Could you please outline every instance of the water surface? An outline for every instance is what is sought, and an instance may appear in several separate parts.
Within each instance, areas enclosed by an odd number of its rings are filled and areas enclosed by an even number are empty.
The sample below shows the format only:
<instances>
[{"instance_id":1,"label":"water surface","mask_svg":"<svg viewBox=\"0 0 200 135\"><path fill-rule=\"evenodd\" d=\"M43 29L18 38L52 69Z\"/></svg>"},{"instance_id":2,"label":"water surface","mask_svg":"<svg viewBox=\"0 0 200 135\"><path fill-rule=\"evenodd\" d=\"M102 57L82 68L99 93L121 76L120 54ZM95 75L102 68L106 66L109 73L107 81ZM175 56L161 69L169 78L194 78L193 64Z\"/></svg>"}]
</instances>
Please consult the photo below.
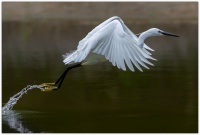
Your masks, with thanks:
<instances>
[{"instance_id":1,"label":"water surface","mask_svg":"<svg viewBox=\"0 0 200 135\"><path fill-rule=\"evenodd\" d=\"M150 47L154 49L153 56L159 61L151 61L155 65L148 70L132 72L128 70L125 72L114 67L109 62L101 63L96 65L81 67L70 71L63 84L60 90L53 92L45 93L38 90L34 90L23 96L14 107L10 115L2 116L2 133L21 132L54 133L106 133L125 133L129 132L134 133L150 133L159 132L164 133L179 132L183 133L190 132L198 132L198 26L195 24L159 24L155 25L135 24L127 24L135 33L139 33L151 27L156 27L176 34L180 36L179 38L167 37L156 37L148 39L146 42ZM94 25L76 25L63 22L39 22L35 23L31 22L22 23L16 22L3 22L2 27L3 40L2 47L2 104L6 103L9 99L12 96L28 85L39 84L46 82L54 82L66 68L62 61L62 55L71 50L76 49L78 42L90 31L94 28ZM12 126L12 122L18 123L24 130L15 129L17 127ZM9 123L10 119L12 119L11 125Z\"/></svg>"}]
</instances>

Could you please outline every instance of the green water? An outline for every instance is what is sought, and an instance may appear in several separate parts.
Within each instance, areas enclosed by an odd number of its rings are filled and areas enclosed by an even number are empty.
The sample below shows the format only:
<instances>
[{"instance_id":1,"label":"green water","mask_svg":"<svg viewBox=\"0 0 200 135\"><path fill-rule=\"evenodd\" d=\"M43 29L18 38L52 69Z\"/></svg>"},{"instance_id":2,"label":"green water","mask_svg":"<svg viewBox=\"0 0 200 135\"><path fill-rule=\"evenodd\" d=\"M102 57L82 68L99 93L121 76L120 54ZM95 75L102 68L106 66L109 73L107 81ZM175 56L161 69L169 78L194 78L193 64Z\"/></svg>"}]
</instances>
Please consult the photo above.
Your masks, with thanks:
<instances>
[{"instance_id":1,"label":"green water","mask_svg":"<svg viewBox=\"0 0 200 135\"><path fill-rule=\"evenodd\" d=\"M108 62L100 63L96 65L77 68L69 72L60 90L54 92L44 93L37 89L29 92L20 99L14 108L10 115L2 116L2 133L25 132L48 133L172 133L177 133L198 132L198 24L158 24L154 25L136 24L127 24L135 33L139 33L151 27L156 27L176 34L180 36L179 38L167 37L152 37L145 42L154 49L153 56L159 61L151 61L155 66L150 68L150 70L144 69L143 73L139 71L134 72L128 71L125 72L114 67ZM23 88L28 85L39 84L46 82L54 82L65 69L65 66L62 61L62 55L71 50L76 49L78 42L90 31L94 28L94 25L75 25L64 22L40 22L35 23L31 22L24 23L14 22L3 22L2 29L2 106L8 101L10 97L17 93ZM18 128L21 124L21 130Z\"/></svg>"}]
</instances>

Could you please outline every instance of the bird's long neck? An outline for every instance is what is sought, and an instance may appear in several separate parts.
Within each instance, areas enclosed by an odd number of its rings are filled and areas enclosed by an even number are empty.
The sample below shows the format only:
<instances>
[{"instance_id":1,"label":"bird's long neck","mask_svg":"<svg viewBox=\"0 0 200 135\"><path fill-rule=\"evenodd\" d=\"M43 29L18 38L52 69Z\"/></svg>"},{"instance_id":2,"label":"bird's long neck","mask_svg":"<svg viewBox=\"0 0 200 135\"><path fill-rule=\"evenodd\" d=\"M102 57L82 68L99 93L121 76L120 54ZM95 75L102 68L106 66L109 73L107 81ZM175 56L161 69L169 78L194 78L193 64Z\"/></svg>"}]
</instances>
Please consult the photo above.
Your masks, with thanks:
<instances>
[{"instance_id":1,"label":"bird's long neck","mask_svg":"<svg viewBox=\"0 0 200 135\"><path fill-rule=\"evenodd\" d=\"M144 44L144 40L152 36L154 36L150 34L149 30L146 31L140 34L142 35L139 36L138 43L139 47L142 48L143 48Z\"/></svg>"}]
</instances>

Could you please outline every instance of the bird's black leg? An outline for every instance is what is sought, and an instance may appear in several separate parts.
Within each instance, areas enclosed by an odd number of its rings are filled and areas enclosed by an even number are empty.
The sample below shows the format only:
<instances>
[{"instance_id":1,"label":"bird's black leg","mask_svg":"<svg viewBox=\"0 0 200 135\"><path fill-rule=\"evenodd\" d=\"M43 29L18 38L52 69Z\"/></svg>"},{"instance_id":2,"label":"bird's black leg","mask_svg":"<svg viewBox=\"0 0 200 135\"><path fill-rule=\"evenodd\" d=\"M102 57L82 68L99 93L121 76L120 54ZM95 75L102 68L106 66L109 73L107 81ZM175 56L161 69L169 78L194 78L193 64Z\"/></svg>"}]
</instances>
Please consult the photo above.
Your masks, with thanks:
<instances>
[{"instance_id":1,"label":"bird's black leg","mask_svg":"<svg viewBox=\"0 0 200 135\"><path fill-rule=\"evenodd\" d=\"M62 83L65 78L67 73L68 73L68 71L74 68L76 68L82 66L80 62L79 64L77 64L67 67L67 68L64 72L55 83L56 86L57 84L57 89L59 89L61 87Z\"/></svg>"},{"instance_id":2,"label":"bird's black leg","mask_svg":"<svg viewBox=\"0 0 200 135\"><path fill-rule=\"evenodd\" d=\"M74 68L76 68L82 66L81 63L77 63L79 64L75 64L68 67L67 68L63 73L58 79L55 83L44 83L40 85L41 87L42 89L43 87L42 91L48 91L57 90L61 87L62 83L65 78L67 73L68 73L68 71Z\"/></svg>"}]
</instances>

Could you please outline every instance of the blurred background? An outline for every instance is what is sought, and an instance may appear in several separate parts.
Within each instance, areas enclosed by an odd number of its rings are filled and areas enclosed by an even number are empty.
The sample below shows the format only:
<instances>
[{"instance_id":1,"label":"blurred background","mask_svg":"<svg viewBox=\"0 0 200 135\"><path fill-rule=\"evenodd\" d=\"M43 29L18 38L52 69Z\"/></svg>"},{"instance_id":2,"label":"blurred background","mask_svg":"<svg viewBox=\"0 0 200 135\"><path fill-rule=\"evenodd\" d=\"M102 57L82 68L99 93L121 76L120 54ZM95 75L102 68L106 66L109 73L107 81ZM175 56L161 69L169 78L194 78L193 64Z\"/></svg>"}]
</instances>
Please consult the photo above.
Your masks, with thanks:
<instances>
[{"instance_id":1,"label":"blurred background","mask_svg":"<svg viewBox=\"0 0 200 135\"><path fill-rule=\"evenodd\" d=\"M2 106L15 94L28 85L39 84L46 82L54 82L66 68L62 61L62 55L72 50L76 49L79 41L96 26L105 20L113 16L118 16L122 18L124 22L135 34L140 33L152 27L156 27L163 30L179 35L179 38L167 37L155 37L148 39L145 43L150 47L155 50L152 54L158 61L151 61L155 66L140 72L122 71L108 62L101 63L93 66L88 66L75 69L69 72L60 90L48 93L44 93L37 89L29 92L20 99L14 108L15 112L10 115L2 116L2 133L20 132L55 133L198 133L198 2L2 2Z\"/></svg>"},{"instance_id":2,"label":"blurred background","mask_svg":"<svg viewBox=\"0 0 200 135\"><path fill-rule=\"evenodd\" d=\"M94 22L99 23L106 19L116 15L120 17L127 22L134 23L177 23L192 23L190 22L197 23L198 19L197 16L198 2L11 2L13 3L7 2L2 2L2 9L3 21L44 21L44 20L48 21L55 20L60 21L69 20L73 20L81 23L86 22L89 24Z\"/></svg>"}]
</instances>

